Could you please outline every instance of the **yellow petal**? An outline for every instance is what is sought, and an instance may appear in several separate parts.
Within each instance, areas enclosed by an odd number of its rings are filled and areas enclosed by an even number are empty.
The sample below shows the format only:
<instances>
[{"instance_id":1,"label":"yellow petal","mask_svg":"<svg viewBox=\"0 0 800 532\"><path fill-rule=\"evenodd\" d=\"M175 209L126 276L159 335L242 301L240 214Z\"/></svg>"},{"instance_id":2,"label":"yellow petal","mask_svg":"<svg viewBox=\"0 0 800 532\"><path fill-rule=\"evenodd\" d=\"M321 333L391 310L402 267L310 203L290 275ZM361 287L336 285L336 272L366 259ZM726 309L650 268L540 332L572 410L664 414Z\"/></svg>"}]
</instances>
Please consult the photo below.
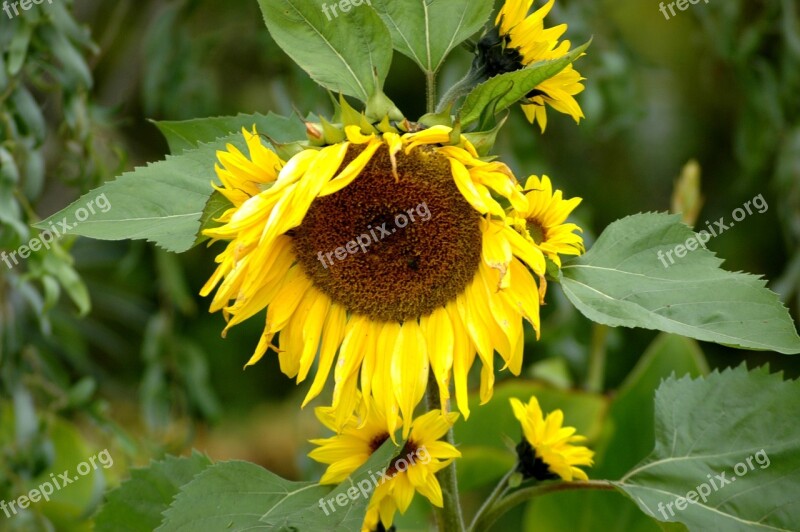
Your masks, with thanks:
<instances>
[{"instance_id":1,"label":"yellow petal","mask_svg":"<svg viewBox=\"0 0 800 532\"><path fill-rule=\"evenodd\" d=\"M420 324L424 335L427 340L427 348L431 366L439 387L441 400L441 407L442 411L447 411L447 403L450 396L449 390L450 374L453 365L454 337L453 327L445 307L439 307L428 316L421 319Z\"/></svg>"},{"instance_id":2,"label":"yellow petal","mask_svg":"<svg viewBox=\"0 0 800 532\"><path fill-rule=\"evenodd\" d=\"M399 405L404 421L403 437L406 438L411 428L411 424L415 407L423 397L427 383L429 370L429 364L425 340L416 321L412 319L405 322L402 326L393 350L391 371L395 389L395 396Z\"/></svg>"},{"instance_id":3,"label":"yellow petal","mask_svg":"<svg viewBox=\"0 0 800 532\"><path fill-rule=\"evenodd\" d=\"M347 322L346 312L344 308L337 304L333 304L328 314L322 334L322 342L320 350L319 363L312 386L306 396L302 405L303 407L320 393L324 386L333 363L334 357L343 339Z\"/></svg>"},{"instance_id":4,"label":"yellow petal","mask_svg":"<svg viewBox=\"0 0 800 532\"><path fill-rule=\"evenodd\" d=\"M349 185L363 170L369 162L376 151L382 144L380 141L374 140L352 161L333 179L323 186L317 196L322 197L332 194L339 191Z\"/></svg>"},{"instance_id":5,"label":"yellow petal","mask_svg":"<svg viewBox=\"0 0 800 532\"><path fill-rule=\"evenodd\" d=\"M324 324L331 305L331 301L327 295L313 289L309 291L316 292L315 299L308 312L302 325L302 331L303 351L300 359L300 363L297 380L298 384L305 380L316 356Z\"/></svg>"}]
</instances>

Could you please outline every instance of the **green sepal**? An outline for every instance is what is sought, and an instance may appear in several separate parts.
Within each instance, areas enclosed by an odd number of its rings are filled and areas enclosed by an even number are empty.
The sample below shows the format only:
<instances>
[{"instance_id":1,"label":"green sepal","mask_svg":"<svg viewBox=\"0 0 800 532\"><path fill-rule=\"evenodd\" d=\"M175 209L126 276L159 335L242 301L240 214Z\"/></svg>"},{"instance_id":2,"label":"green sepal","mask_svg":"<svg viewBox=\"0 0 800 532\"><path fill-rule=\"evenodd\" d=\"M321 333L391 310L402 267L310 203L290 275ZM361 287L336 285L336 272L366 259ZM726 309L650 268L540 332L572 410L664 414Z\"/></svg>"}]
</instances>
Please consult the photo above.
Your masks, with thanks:
<instances>
[{"instance_id":1,"label":"green sepal","mask_svg":"<svg viewBox=\"0 0 800 532\"><path fill-rule=\"evenodd\" d=\"M323 117L320 117L324 140L327 145L333 145L345 141L346 137L342 129L333 125Z\"/></svg>"},{"instance_id":2,"label":"green sepal","mask_svg":"<svg viewBox=\"0 0 800 532\"><path fill-rule=\"evenodd\" d=\"M364 114L359 112L352 107L342 95L339 96L339 102L341 109L341 122L343 127L354 125L359 126L362 134L368 135L371 134L377 134L378 132Z\"/></svg>"},{"instance_id":3,"label":"green sepal","mask_svg":"<svg viewBox=\"0 0 800 532\"><path fill-rule=\"evenodd\" d=\"M496 143L497 135L504 125L508 118L510 112L506 111L503 117L498 121L494 128L487 131L478 131L470 133L465 133L464 135L473 145L481 157L488 156Z\"/></svg>"},{"instance_id":4,"label":"green sepal","mask_svg":"<svg viewBox=\"0 0 800 532\"><path fill-rule=\"evenodd\" d=\"M422 116L418 121L420 123L430 127L441 125L452 127L454 122L452 114L452 110L454 102L450 102L443 110L433 113L428 113Z\"/></svg>"}]
</instances>

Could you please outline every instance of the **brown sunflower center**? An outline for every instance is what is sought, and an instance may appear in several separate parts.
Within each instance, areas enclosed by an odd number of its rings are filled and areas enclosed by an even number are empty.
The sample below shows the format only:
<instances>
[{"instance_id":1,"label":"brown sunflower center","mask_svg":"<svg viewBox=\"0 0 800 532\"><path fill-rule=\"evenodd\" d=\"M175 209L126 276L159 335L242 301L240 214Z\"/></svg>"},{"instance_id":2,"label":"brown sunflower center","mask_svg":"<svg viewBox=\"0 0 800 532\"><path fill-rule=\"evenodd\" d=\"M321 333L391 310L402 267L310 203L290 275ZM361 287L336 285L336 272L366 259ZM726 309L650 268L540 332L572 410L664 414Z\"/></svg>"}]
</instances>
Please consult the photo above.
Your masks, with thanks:
<instances>
[{"instance_id":1,"label":"brown sunflower center","mask_svg":"<svg viewBox=\"0 0 800 532\"><path fill-rule=\"evenodd\" d=\"M526 226L530 235L534 241L538 245L542 243L542 242L546 240L546 231L544 227L538 222L534 220L527 220Z\"/></svg>"},{"instance_id":2,"label":"brown sunflower center","mask_svg":"<svg viewBox=\"0 0 800 532\"><path fill-rule=\"evenodd\" d=\"M388 149L382 146L356 180L341 191L314 201L300 226L292 232L298 262L317 288L352 313L365 315L376 321L401 321L427 315L455 298L473 278L479 267L481 247L480 215L465 200L454 183L448 159L432 150L418 148L409 155L397 153L397 180L393 174ZM349 163L363 148L353 147L343 164Z\"/></svg>"}]
</instances>

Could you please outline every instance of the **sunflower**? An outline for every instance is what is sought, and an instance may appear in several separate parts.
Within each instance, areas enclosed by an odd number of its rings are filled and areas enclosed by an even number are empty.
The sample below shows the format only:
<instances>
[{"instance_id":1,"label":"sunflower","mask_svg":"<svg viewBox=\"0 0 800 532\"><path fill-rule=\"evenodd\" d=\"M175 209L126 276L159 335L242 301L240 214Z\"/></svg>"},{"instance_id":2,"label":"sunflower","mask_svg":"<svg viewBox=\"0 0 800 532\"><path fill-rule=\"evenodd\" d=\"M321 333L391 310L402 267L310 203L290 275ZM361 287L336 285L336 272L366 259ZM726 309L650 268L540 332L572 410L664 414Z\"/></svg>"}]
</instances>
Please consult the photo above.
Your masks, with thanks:
<instances>
[{"instance_id":1,"label":"sunflower","mask_svg":"<svg viewBox=\"0 0 800 532\"><path fill-rule=\"evenodd\" d=\"M336 360L332 406L337 413L335 423L340 429L355 408L358 388L386 414L387 431L393 435L398 411L409 429L414 409L424 395L430 370L437 382L445 411L452 377L458 409L468 417L467 376L477 354L481 361L481 398L484 403L492 397L495 349L515 376L521 371L523 347L523 318L539 333L539 302L536 278L545 275L544 253L514 229L506 213L507 204L522 213L529 208L528 201L507 165L480 160L472 143L444 125L410 133L363 133L358 126L346 126L346 141L299 152L285 162L263 144L256 130L243 132L250 156L230 145L218 154L217 174L222 184L217 188L233 205L217 220L223 225L203 232L214 240L228 241L225 250L216 257L217 269L201 292L205 296L217 289L209 310L222 311L228 323L225 331L267 308L264 331L248 365L258 362L271 346L277 351L282 372L299 383L307 378L316 359L317 369L303 406L320 393ZM277 348L272 340L280 332Z\"/></svg>"},{"instance_id":2,"label":"sunflower","mask_svg":"<svg viewBox=\"0 0 800 532\"><path fill-rule=\"evenodd\" d=\"M521 423L524 437L517 449L520 461L517 469L526 477L541 480L559 477L566 481L581 480L588 480L586 473L576 466L592 466L594 453L586 447L573 444L587 440L584 436L575 435L576 428L563 426L564 417L562 410L555 410L544 417L536 396L532 396L526 406L517 398L511 398L510 402L515 416Z\"/></svg>"},{"instance_id":3,"label":"sunflower","mask_svg":"<svg viewBox=\"0 0 800 532\"><path fill-rule=\"evenodd\" d=\"M560 268L561 264L560 255L581 255L585 250L582 237L573 231L583 232L580 227L572 223L565 223L566 219L581 202L581 198L562 199L562 191L556 190L554 194L551 182L548 176L544 175L540 180L537 176L530 176L525 186L526 195L529 205L527 210L514 212L515 225L523 235L528 235L545 255L549 258Z\"/></svg>"},{"instance_id":4,"label":"sunflower","mask_svg":"<svg viewBox=\"0 0 800 532\"><path fill-rule=\"evenodd\" d=\"M381 477L373 476L375 487L370 500L362 530L368 532L378 529L380 523L386 530L391 526L396 512L405 513L417 491L437 507L443 507L443 495L436 474L462 455L453 445L440 440L456 420L458 413L443 414L440 410L432 410L413 420L409 425L410 433L402 450L394 459ZM365 463L369 458L391 435L386 430L386 414L374 405L370 398L359 401L358 412L352 415L338 434L328 438L311 440L318 447L308 454L313 459L329 466L320 481L321 484L339 484ZM318 419L329 429L336 431L336 415L329 406L315 409ZM398 418L397 424L403 424Z\"/></svg>"},{"instance_id":5,"label":"sunflower","mask_svg":"<svg viewBox=\"0 0 800 532\"><path fill-rule=\"evenodd\" d=\"M558 43L568 27L564 24L549 28L544 28L544 18L551 10L555 0L549 0L544 6L529 15L534 0L507 0L500 9L493 29L482 38L478 45L479 60L484 66L488 77L519 70L539 61L559 59L569 53L571 45L568 40ZM547 121L546 104L561 113L570 115L577 123L585 116L574 96L583 91L582 78L571 64L556 75L537 86L529 93L522 108L530 123L539 123L542 132L546 130Z\"/></svg>"}]
</instances>

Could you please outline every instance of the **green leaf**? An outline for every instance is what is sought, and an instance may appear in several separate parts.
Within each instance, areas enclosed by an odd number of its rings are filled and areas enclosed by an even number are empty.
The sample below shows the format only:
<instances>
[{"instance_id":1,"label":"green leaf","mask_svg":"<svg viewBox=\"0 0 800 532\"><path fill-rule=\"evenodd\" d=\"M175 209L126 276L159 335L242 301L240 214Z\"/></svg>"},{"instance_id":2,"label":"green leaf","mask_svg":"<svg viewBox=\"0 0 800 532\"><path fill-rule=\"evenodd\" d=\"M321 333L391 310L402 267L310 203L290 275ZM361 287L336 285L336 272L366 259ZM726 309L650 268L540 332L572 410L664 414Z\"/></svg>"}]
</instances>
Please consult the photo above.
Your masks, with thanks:
<instances>
[{"instance_id":1,"label":"green leaf","mask_svg":"<svg viewBox=\"0 0 800 532\"><path fill-rule=\"evenodd\" d=\"M81 278L72 265L72 259L66 252L59 248L55 248L52 252L45 255L43 261L43 266L46 271L58 280L78 309L79 317L87 316L91 309L91 300L88 289Z\"/></svg>"},{"instance_id":2,"label":"green leaf","mask_svg":"<svg viewBox=\"0 0 800 532\"><path fill-rule=\"evenodd\" d=\"M416 62L423 71L433 74L439 70L450 51L481 29L491 14L494 2L467 0L372 0L372 4L383 20L391 33L394 48Z\"/></svg>"},{"instance_id":3,"label":"green leaf","mask_svg":"<svg viewBox=\"0 0 800 532\"><path fill-rule=\"evenodd\" d=\"M125 481L108 495L107 501L100 510L95 522L95 532L152 532L162 522L162 512L166 510L181 487L211 465L211 461L204 455L196 452L190 457L169 457L163 460L151 463L147 468L131 470L131 478Z\"/></svg>"},{"instance_id":4,"label":"green leaf","mask_svg":"<svg viewBox=\"0 0 800 532\"><path fill-rule=\"evenodd\" d=\"M277 44L318 83L332 91L355 97L365 102L381 88L391 65L392 54L391 35L377 13L365 1L358 5L347 3L350 7L345 13L341 9L342 2L327 0L259 0L267 27Z\"/></svg>"},{"instance_id":5,"label":"green leaf","mask_svg":"<svg viewBox=\"0 0 800 532\"><path fill-rule=\"evenodd\" d=\"M32 23L26 23L23 19L17 26L15 32L8 49L8 64L7 68L8 72L11 76L16 76L24 66L34 27Z\"/></svg>"},{"instance_id":6,"label":"green leaf","mask_svg":"<svg viewBox=\"0 0 800 532\"><path fill-rule=\"evenodd\" d=\"M240 132L207 144L202 144L196 149L186 151L177 156L167 156L166 160L154 163L127 173L85 195L73 204L35 226L42 229L54 226L64 234L80 235L103 240L145 239L169 251L184 252L195 244L206 204L213 191L211 182L216 180L214 169L217 150L223 150L229 142L247 154L245 142ZM92 204L95 211L82 223L75 214ZM104 212L96 206L109 205ZM65 231L61 221L71 228Z\"/></svg>"},{"instance_id":7,"label":"green leaf","mask_svg":"<svg viewBox=\"0 0 800 532\"><path fill-rule=\"evenodd\" d=\"M238 461L222 462L211 466L184 487L171 506L164 514L165 520L157 532L208 530L250 531L257 530L320 530L342 532L360 529L374 484L369 480L370 488L366 498L357 487L360 482L371 478L372 474L383 471L400 449L388 439L350 479L332 491L330 487L310 482L294 482L286 480L254 464ZM346 504L332 503L333 510L324 501L333 500L345 493ZM356 485L355 496L350 495L352 487Z\"/></svg>"},{"instance_id":8,"label":"green leaf","mask_svg":"<svg viewBox=\"0 0 800 532\"><path fill-rule=\"evenodd\" d=\"M588 253L565 264L561 272L561 283L566 295L579 311L593 321L612 326L640 327L665 331L697 339L746 349L771 350L786 354L800 354L800 341L789 313L774 293L765 288L765 281L749 274L726 272L719 267L722 261L706 250L699 248L670 264L663 258L696 237L690 228L679 222L680 216L650 213L631 216L613 223L603 233Z\"/></svg>"},{"instance_id":9,"label":"green leaf","mask_svg":"<svg viewBox=\"0 0 800 532\"><path fill-rule=\"evenodd\" d=\"M475 88L467 97L460 111L462 125L466 127L480 120L485 109L490 106L494 106L494 114L499 113L517 103L536 87L559 73L570 64L577 60L591 44L591 40L558 59L537 62L523 69L495 76Z\"/></svg>"},{"instance_id":10,"label":"green leaf","mask_svg":"<svg viewBox=\"0 0 800 532\"><path fill-rule=\"evenodd\" d=\"M779 374L770 375L767 367L750 372L743 366L694 380L688 377L667 380L656 392L656 445L652 454L614 485L626 493L649 515L661 521L685 523L691 531L722 530L729 532L761 530L795 530L800 518L800 507L797 503L797 494L800 489L800 430L794 413L800 409L800 384L796 381L784 381ZM688 495L692 502L682 499Z\"/></svg>"},{"instance_id":11,"label":"green leaf","mask_svg":"<svg viewBox=\"0 0 800 532\"><path fill-rule=\"evenodd\" d=\"M166 138L172 154L176 155L183 151L199 147L201 143L210 143L219 138L238 133L244 128L250 130L254 124L258 132L267 136L279 142L290 142L306 139L306 131L303 122L295 115L285 117L270 112L266 116L261 114L240 114L236 116L203 118L181 121L153 121Z\"/></svg>"},{"instance_id":12,"label":"green leaf","mask_svg":"<svg viewBox=\"0 0 800 532\"><path fill-rule=\"evenodd\" d=\"M47 467L40 471L26 482L20 494L39 488L44 483L52 483L53 478L59 478L59 474L69 470L72 483L57 487L47 501L44 497L30 506L30 510L46 517L51 523L49 530L67 531L82 530L81 523L85 522L86 516L93 514L101 500L106 486L106 467L113 467L113 457L108 453L98 452L96 444L87 442L80 429L71 423L59 418L54 417L47 421L49 425L49 441L47 454L53 457L53 462L47 460ZM97 468L91 467L84 476L79 473L77 466L83 463L89 463L90 458L94 458ZM97 459L101 453L112 461L102 463Z\"/></svg>"}]
</instances>

